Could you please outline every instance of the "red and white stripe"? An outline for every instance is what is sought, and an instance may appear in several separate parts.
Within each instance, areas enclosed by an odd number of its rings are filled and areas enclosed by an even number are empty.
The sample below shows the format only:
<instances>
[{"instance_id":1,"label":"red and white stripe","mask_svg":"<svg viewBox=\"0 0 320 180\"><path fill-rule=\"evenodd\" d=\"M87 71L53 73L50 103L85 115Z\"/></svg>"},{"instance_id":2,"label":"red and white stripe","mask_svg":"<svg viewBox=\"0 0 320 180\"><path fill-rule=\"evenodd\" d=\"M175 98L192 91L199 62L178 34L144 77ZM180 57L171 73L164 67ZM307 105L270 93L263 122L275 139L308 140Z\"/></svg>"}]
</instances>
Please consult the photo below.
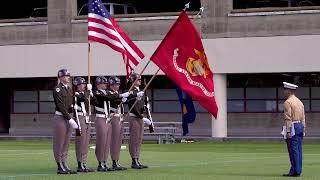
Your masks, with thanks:
<instances>
[{"instance_id":1,"label":"red and white stripe","mask_svg":"<svg viewBox=\"0 0 320 180\"><path fill-rule=\"evenodd\" d=\"M144 57L144 55L141 51L132 41L120 27L113 18L109 19L93 13L88 13L88 41L95 41L109 46L116 51L120 52L123 56L123 60L126 65L127 77L133 72L135 68Z\"/></svg>"}]
</instances>

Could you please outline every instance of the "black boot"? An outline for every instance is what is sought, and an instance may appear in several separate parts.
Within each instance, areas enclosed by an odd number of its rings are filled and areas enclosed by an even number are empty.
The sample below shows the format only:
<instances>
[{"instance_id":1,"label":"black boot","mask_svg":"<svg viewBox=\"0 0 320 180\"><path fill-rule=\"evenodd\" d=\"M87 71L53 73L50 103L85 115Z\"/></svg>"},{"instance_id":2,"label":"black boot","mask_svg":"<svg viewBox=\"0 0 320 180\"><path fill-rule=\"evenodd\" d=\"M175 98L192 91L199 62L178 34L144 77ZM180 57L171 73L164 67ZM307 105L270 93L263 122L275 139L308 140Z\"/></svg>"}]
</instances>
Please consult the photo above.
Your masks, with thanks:
<instances>
[{"instance_id":1,"label":"black boot","mask_svg":"<svg viewBox=\"0 0 320 180\"><path fill-rule=\"evenodd\" d=\"M77 174L77 172L70 169L66 163L64 162L62 162L64 169L70 174Z\"/></svg>"},{"instance_id":2,"label":"black boot","mask_svg":"<svg viewBox=\"0 0 320 180\"><path fill-rule=\"evenodd\" d=\"M104 160L104 165L107 171L114 171L116 170L111 167L111 168L108 167L105 161Z\"/></svg>"},{"instance_id":3,"label":"black boot","mask_svg":"<svg viewBox=\"0 0 320 180\"><path fill-rule=\"evenodd\" d=\"M154 132L154 128L152 124L150 125L149 126L149 132L152 133Z\"/></svg>"},{"instance_id":4,"label":"black boot","mask_svg":"<svg viewBox=\"0 0 320 180\"><path fill-rule=\"evenodd\" d=\"M104 167L104 163L100 162L99 163L97 169L98 172L106 172L107 170L105 166Z\"/></svg>"},{"instance_id":5,"label":"black boot","mask_svg":"<svg viewBox=\"0 0 320 180\"><path fill-rule=\"evenodd\" d=\"M136 169L141 169L143 168L139 166L141 165L139 165L137 159L133 158L132 159L132 163L131 168Z\"/></svg>"},{"instance_id":6,"label":"black boot","mask_svg":"<svg viewBox=\"0 0 320 180\"><path fill-rule=\"evenodd\" d=\"M57 162L57 168L58 166L57 170L57 174L69 174L68 171L67 172L65 168L64 170L63 164L61 162Z\"/></svg>"},{"instance_id":7,"label":"black boot","mask_svg":"<svg viewBox=\"0 0 320 180\"><path fill-rule=\"evenodd\" d=\"M127 168L122 166L118 163L118 160L113 160L113 163L112 168L117 171L120 170L127 170Z\"/></svg>"},{"instance_id":8,"label":"black boot","mask_svg":"<svg viewBox=\"0 0 320 180\"><path fill-rule=\"evenodd\" d=\"M78 162L78 165L77 172L86 173L87 172L85 168L86 167L84 167L82 162Z\"/></svg>"},{"instance_id":9,"label":"black boot","mask_svg":"<svg viewBox=\"0 0 320 180\"><path fill-rule=\"evenodd\" d=\"M87 172L95 172L95 170L87 167L85 163L82 163L82 165L86 171Z\"/></svg>"},{"instance_id":10,"label":"black boot","mask_svg":"<svg viewBox=\"0 0 320 180\"><path fill-rule=\"evenodd\" d=\"M137 161L138 163L141 168L148 168L148 166L144 165L138 160Z\"/></svg>"}]
</instances>

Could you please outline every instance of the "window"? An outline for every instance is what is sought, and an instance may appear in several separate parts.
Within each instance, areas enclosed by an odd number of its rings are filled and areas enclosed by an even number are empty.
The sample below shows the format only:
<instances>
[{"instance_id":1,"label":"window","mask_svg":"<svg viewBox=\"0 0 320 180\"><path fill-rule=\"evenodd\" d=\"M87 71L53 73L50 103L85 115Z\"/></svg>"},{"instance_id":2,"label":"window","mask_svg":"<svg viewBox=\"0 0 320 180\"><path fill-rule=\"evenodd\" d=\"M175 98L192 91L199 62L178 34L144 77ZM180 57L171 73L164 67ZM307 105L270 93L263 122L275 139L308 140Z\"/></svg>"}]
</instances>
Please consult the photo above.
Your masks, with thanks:
<instances>
[{"instance_id":1,"label":"window","mask_svg":"<svg viewBox=\"0 0 320 180\"><path fill-rule=\"evenodd\" d=\"M175 89L153 89L153 112L159 112L157 113L164 112L181 112L181 108L177 93Z\"/></svg>"},{"instance_id":2,"label":"window","mask_svg":"<svg viewBox=\"0 0 320 180\"><path fill-rule=\"evenodd\" d=\"M28 18L47 17L47 0L33 0L31 1L3 1L1 2L0 15L0 19L11 19Z\"/></svg>"},{"instance_id":3,"label":"window","mask_svg":"<svg viewBox=\"0 0 320 180\"><path fill-rule=\"evenodd\" d=\"M151 0L118 0L112 1L102 0L103 3L107 8L111 15L127 14L148 13L152 13L175 12L180 12L184 7L186 3L190 2L190 6L189 11L198 11L201 6L200 0L181 0L177 1L167 0L155 0L149 1ZM83 15L87 15L88 11L87 0L77 0L78 4L78 14L79 16Z\"/></svg>"},{"instance_id":4,"label":"window","mask_svg":"<svg viewBox=\"0 0 320 180\"><path fill-rule=\"evenodd\" d=\"M228 112L244 112L244 101L241 99L244 99L244 88L228 88L227 90L227 94L228 98L227 105Z\"/></svg>"},{"instance_id":5,"label":"window","mask_svg":"<svg viewBox=\"0 0 320 180\"><path fill-rule=\"evenodd\" d=\"M14 91L13 100L13 113L53 113L55 110L55 106L53 98L52 91L48 90L49 91Z\"/></svg>"},{"instance_id":6,"label":"window","mask_svg":"<svg viewBox=\"0 0 320 180\"><path fill-rule=\"evenodd\" d=\"M54 102L53 95L52 91L40 91L39 94L40 95L39 100L39 108L40 106L39 111L41 113L51 113L55 112L55 106Z\"/></svg>"},{"instance_id":7,"label":"window","mask_svg":"<svg viewBox=\"0 0 320 180\"><path fill-rule=\"evenodd\" d=\"M234 9L240 9L257 8L276 7L290 7L309 6L320 6L320 4L319 0L233 0L233 5Z\"/></svg>"},{"instance_id":8,"label":"window","mask_svg":"<svg viewBox=\"0 0 320 180\"><path fill-rule=\"evenodd\" d=\"M36 91L14 91L13 105L13 109L14 113L37 113L38 111L38 92Z\"/></svg>"}]
</instances>

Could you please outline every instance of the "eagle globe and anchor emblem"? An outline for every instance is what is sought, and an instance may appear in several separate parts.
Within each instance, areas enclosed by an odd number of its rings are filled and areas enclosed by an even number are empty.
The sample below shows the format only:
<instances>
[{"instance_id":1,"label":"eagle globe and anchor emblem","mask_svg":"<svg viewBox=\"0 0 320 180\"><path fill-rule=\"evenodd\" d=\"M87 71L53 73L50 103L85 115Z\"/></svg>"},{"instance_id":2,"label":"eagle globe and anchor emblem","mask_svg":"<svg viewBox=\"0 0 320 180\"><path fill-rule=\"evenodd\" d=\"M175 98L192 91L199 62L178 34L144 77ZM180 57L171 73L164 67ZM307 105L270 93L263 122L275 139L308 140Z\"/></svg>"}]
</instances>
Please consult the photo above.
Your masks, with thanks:
<instances>
[{"instance_id":1,"label":"eagle globe and anchor emblem","mask_svg":"<svg viewBox=\"0 0 320 180\"><path fill-rule=\"evenodd\" d=\"M198 56L198 59L192 58L194 57L189 57L186 63L186 69L193 77L198 76L203 76L205 79L210 72L209 67L209 65L205 54L202 52L196 49L194 49L195 54Z\"/></svg>"},{"instance_id":2,"label":"eagle globe and anchor emblem","mask_svg":"<svg viewBox=\"0 0 320 180\"><path fill-rule=\"evenodd\" d=\"M196 49L194 49L195 54L198 56L198 59L194 58L195 57L190 57L187 59L185 68L182 68L178 66L177 59L179 55L179 48L175 48L173 54L173 64L175 69L180 73L184 74L187 80L191 85L199 87L206 96L210 97L214 97L214 92L211 90L207 90L205 86L199 81L195 81L192 77L203 77L205 80L210 73L211 73L210 66L209 66L207 58L204 52L202 52Z\"/></svg>"}]
</instances>

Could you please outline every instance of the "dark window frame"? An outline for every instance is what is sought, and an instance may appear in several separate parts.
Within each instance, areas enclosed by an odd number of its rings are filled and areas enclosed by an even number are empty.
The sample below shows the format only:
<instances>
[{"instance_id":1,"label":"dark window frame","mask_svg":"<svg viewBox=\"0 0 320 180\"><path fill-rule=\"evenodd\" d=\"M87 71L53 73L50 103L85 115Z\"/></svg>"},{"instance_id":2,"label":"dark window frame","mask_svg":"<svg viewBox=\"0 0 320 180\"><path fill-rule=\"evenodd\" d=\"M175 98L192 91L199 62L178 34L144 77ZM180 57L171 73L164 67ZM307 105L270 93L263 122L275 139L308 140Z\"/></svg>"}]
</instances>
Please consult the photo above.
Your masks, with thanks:
<instances>
[{"instance_id":1,"label":"dark window frame","mask_svg":"<svg viewBox=\"0 0 320 180\"><path fill-rule=\"evenodd\" d=\"M280 101L285 101L286 99L278 97L280 96L278 89L283 87L273 87L276 91L276 98L259 98L249 99L247 97L247 87L244 87L243 89L244 94L242 99L228 98L227 97L227 101L243 101L244 105L244 108L242 112L231 112L227 110L229 114L230 113L282 113L284 112L279 110L279 105ZM250 100L256 101L254 100L269 101L276 101L276 111L247 111L247 103L248 99L250 102ZM309 86L303 88L308 88L309 90L308 98L300 98L301 101L308 101L309 104L308 111L304 111L307 113L319 113L320 111L316 111L312 110L312 101L315 100L320 100L320 98L312 98L312 88L316 86ZM250 86L249 88L251 88Z\"/></svg>"}]
</instances>

